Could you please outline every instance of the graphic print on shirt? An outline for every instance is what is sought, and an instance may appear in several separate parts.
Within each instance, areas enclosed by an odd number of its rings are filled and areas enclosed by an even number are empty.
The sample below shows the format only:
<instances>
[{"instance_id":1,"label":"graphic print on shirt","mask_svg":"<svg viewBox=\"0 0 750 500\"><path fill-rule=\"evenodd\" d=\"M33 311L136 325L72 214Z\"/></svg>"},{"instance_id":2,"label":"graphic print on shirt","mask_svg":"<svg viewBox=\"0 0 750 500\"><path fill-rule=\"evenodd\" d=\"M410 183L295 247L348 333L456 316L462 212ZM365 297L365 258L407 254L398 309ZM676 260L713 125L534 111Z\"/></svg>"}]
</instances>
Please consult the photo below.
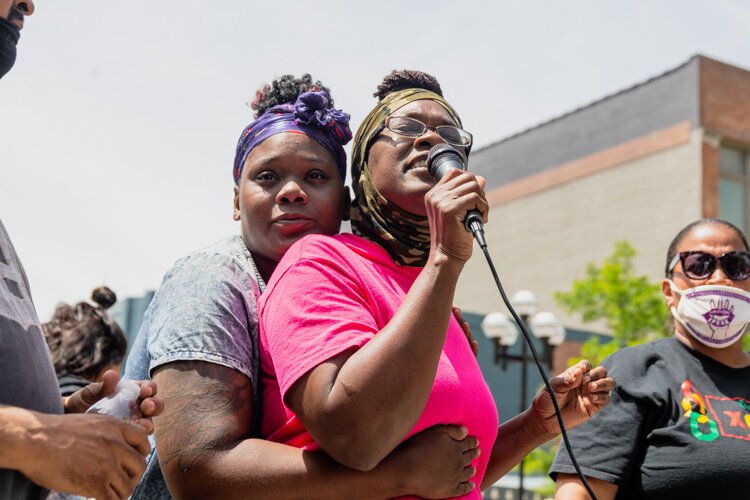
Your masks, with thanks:
<instances>
[{"instance_id":1,"label":"graphic print on shirt","mask_svg":"<svg viewBox=\"0 0 750 500\"><path fill-rule=\"evenodd\" d=\"M20 264L16 259L15 253L9 245L4 245L8 240L3 238L4 234L0 231L0 315L10 319L20 324L24 330L28 330L29 326L37 323L37 318L33 304L27 292L25 278L20 270Z\"/></svg>"},{"instance_id":2,"label":"graphic print on shirt","mask_svg":"<svg viewBox=\"0 0 750 500\"><path fill-rule=\"evenodd\" d=\"M687 379L681 384L682 396L681 405L684 411L684 416L689 419L691 434L700 441L713 441L719 437L733 438L750 441L750 401L739 398L720 397L708 395L704 397L695 387L691 381Z\"/></svg>"}]
</instances>

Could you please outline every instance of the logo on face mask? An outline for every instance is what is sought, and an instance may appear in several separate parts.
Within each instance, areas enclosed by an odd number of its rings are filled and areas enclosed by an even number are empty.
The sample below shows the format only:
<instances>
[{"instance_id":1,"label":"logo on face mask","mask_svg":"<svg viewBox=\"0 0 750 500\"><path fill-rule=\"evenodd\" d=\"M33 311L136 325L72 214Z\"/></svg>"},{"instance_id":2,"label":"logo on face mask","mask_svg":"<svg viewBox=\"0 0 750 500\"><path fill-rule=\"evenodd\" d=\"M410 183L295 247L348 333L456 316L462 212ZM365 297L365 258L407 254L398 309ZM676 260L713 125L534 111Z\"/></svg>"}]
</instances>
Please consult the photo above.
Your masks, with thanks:
<instances>
[{"instance_id":1,"label":"logo on face mask","mask_svg":"<svg viewBox=\"0 0 750 500\"><path fill-rule=\"evenodd\" d=\"M731 345L741 339L750 321L750 293L734 287L718 285L704 285L684 290L680 290L670 281L671 290L682 297L676 307L672 307L671 311L676 320L683 325L687 333L703 344L713 348L723 348Z\"/></svg>"},{"instance_id":2,"label":"logo on face mask","mask_svg":"<svg viewBox=\"0 0 750 500\"><path fill-rule=\"evenodd\" d=\"M735 308L730 304L729 300L720 300L716 304L712 299L710 302L711 309L703 315L708 325L714 329L714 331L721 328L725 328L729 326L734 318L733 309Z\"/></svg>"}]
</instances>

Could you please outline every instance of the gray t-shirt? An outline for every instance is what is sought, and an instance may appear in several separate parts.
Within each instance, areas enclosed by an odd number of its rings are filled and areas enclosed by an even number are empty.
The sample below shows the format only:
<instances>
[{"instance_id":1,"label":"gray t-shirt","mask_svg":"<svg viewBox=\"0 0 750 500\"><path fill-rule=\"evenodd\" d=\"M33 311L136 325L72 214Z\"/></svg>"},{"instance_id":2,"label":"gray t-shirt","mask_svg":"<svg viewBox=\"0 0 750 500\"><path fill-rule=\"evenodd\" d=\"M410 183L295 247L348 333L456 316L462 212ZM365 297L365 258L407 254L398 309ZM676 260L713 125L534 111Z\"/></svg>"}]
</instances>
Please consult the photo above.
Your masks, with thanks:
<instances>
[{"instance_id":1,"label":"gray t-shirt","mask_svg":"<svg viewBox=\"0 0 750 500\"><path fill-rule=\"evenodd\" d=\"M174 361L196 360L219 364L237 370L249 379L253 387L253 408L259 408L258 371L258 328L256 300L260 292L256 278L257 274L250 255L239 236L232 236L179 260L165 276L145 314L143 323L127 360L124 378L138 380L149 379L156 368ZM152 499L170 498L158 461L155 447L148 459L147 470L132 497ZM260 412L255 411L256 419Z\"/></svg>"},{"instance_id":2,"label":"gray t-shirt","mask_svg":"<svg viewBox=\"0 0 750 500\"><path fill-rule=\"evenodd\" d=\"M0 381L0 405L13 406L50 414L63 414L63 407L52 362L31 297L27 278L4 226L0 220ZM46 491L33 483L17 471L0 469L0 499L27 499L44 498Z\"/></svg>"}]
</instances>

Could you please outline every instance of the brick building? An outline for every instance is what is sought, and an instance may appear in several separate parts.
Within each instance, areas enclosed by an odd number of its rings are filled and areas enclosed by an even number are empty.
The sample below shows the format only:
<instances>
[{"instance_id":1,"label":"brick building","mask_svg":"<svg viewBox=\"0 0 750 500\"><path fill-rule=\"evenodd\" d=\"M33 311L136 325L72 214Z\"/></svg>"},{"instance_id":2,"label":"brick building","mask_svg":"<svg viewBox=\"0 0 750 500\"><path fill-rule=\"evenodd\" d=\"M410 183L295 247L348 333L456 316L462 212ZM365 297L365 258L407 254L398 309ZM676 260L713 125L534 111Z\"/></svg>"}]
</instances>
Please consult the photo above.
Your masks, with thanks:
<instances>
[{"instance_id":1,"label":"brick building","mask_svg":"<svg viewBox=\"0 0 750 500\"><path fill-rule=\"evenodd\" d=\"M663 276L667 245L682 226L701 217L722 216L746 230L750 224L750 205L747 194L750 184L746 151L750 151L750 71L698 55L681 65L658 76L472 152L469 168L487 179L487 195L491 207L489 224L485 228L490 251L508 294L525 288L537 293L542 310L552 310L568 329L604 331L603 325L582 325L579 318L566 315L553 301L553 292L569 289L573 280L584 276L586 263L599 262L613 251L616 240L628 240L637 250L636 271L659 281ZM504 310L481 254L476 252L460 279L456 300L465 310L480 314ZM575 346L565 345L566 357Z\"/></svg>"}]
</instances>

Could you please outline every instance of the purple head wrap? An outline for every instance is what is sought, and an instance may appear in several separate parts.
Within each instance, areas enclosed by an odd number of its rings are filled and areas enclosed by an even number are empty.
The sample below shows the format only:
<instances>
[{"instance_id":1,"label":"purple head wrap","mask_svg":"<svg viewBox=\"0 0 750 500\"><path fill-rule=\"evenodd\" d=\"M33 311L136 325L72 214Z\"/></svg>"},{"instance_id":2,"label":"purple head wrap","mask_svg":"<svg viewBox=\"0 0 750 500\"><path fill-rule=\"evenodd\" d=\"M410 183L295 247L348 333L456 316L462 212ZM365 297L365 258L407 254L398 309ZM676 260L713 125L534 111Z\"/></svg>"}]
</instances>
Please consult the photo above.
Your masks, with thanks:
<instances>
[{"instance_id":1,"label":"purple head wrap","mask_svg":"<svg viewBox=\"0 0 750 500\"><path fill-rule=\"evenodd\" d=\"M278 105L271 108L244 129L238 141L234 163L234 181L238 184L245 161L252 150L266 139L278 133L289 132L303 133L318 142L330 152L336 161L342 182L346 176L346 154L343 147L353 137L349 125L350 115L329 106L330 96L326 91L312 91L300 94L295 103Z\"/></svg>"}]
</instances>

